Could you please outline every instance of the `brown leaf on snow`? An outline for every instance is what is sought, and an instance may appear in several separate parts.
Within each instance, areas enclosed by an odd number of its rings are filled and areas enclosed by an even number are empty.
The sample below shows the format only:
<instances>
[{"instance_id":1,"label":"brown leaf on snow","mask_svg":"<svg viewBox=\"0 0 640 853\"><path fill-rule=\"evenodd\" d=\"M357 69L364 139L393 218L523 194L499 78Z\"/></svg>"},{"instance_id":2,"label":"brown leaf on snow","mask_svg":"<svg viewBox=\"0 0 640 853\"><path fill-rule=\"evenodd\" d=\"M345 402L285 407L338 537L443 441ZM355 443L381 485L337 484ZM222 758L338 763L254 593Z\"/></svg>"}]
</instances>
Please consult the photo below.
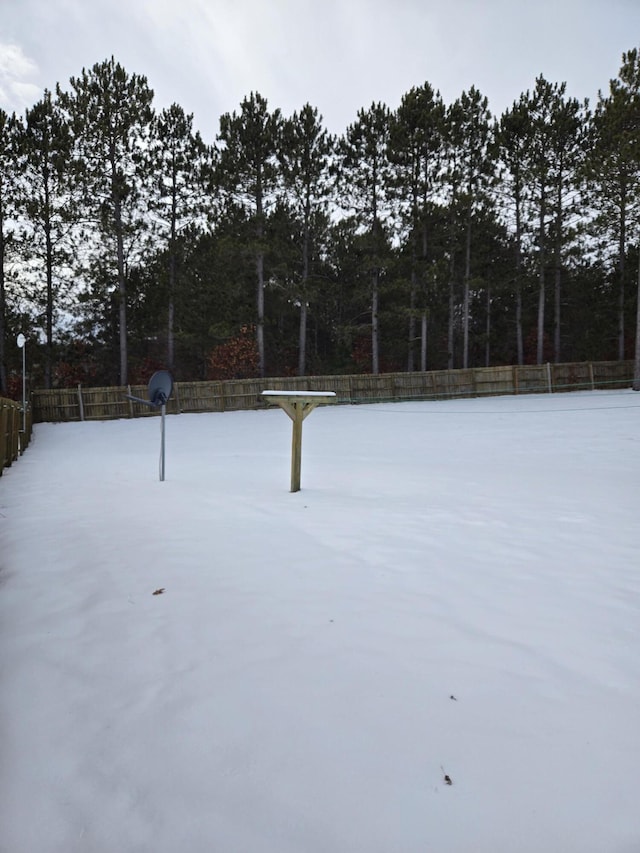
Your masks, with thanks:
<instances>
[{"instance_id":1,"label":"brown leaf on snow","mask_svg":"<svg viewBox=\"0 0 640 853\"><path fill-rule=\"evenodd\" d=\"M160 589L156 589L153 593L153 595L159 595L164 593L165 592L165 588L158 588Z\"/></svg>"},{"instance_id":2,"label":"brown leaf on snow","mask_svg":"<svg viewBox=\"0 0 640 853\"><path fill-rule=\"evenodd\" d=\"M453 784L451 779L446 773L444 776L444 780L445 784L450 785L452 785Z\"/></svg>"}]
</instances>

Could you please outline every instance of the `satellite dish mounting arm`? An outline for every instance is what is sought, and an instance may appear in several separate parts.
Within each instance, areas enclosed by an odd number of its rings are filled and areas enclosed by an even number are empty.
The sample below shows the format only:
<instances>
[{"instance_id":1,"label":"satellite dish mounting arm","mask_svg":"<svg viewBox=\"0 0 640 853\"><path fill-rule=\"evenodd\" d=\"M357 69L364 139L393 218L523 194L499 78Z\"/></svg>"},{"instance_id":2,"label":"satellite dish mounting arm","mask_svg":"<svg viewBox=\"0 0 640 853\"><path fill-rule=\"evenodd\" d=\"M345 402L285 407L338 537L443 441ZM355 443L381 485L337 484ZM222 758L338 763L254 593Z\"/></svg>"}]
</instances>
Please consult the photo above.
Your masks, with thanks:
<instances>
[{"instance_id":1,"label":"satellite dish mounting arm","mask_svg":"<svg viewBox=\"0 0 640 853\"><path fill-rule=\"evenodd\" d=\"M165 370L155 372L149 381L148 390L148 399L144 399L130 394L124 394L125 398L148 406L154 408L161 408L161 440L160 463L160 480L163 481L165 477L165 420L166 404L171 395L173 387L173 381L170 373Z\"/></svg>"}]
</instances>

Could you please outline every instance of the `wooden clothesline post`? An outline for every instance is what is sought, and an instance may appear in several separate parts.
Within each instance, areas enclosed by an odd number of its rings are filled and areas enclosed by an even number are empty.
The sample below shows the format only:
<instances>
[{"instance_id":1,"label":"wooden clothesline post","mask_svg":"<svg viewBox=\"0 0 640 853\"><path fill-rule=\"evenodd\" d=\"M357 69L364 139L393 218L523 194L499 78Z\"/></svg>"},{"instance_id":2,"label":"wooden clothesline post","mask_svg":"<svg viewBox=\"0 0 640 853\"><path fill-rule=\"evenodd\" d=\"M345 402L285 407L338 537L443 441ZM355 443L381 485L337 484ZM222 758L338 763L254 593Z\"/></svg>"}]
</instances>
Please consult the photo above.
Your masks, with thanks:
<instances>
[{"instance_id":1,"label":"wooden clothesline post","mask_svg":"<svg viewBox=\"0 0 640 853\"><path fill-rule=\"evenodd\" d=\"M303 421L318 404L331 401L337 395L333 392L293 391L279 391L267 390L262 392L261 396L273 401L283 409L292 420L291 491L296 492L300 490L301 466L302 427Z\"/></svg>"}]
</instances>

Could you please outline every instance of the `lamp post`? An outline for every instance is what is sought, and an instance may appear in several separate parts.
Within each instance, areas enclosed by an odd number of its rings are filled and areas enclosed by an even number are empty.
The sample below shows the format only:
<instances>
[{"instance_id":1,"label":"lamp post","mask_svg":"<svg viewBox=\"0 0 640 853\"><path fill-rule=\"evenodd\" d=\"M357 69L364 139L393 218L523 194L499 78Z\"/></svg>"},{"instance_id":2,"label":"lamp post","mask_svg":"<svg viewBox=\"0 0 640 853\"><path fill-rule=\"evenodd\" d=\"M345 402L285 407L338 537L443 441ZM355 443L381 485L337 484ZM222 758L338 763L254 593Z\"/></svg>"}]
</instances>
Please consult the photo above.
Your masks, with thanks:
<instances>
[{"instance_id":1,"label":"lamp post","mask_svg":"<svg viewBox=\"0 0 640 853\"><path fill-rule=\"evenodd\" d=\"M26 434L26 338L22 333L17 336L17 346L22 349L22 386L23 392L22 396L23 422L22 431Z\"/></svg>"}]
</instances>

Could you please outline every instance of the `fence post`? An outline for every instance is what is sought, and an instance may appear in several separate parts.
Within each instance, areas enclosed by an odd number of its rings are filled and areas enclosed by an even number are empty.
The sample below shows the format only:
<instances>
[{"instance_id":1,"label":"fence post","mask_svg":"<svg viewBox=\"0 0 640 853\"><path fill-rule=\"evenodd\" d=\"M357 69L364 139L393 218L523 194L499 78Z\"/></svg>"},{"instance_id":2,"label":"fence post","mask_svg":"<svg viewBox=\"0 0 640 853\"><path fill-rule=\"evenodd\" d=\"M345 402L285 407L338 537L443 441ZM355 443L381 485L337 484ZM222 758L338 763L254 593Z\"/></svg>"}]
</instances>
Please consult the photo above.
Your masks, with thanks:
<instances>
[{"instance_id":1,"label":"fence post","mask_svg":"<svg viewBox=\"0 0 640 853\"><path fill-rule=\"evenodd\" d=\"M7 418L8 408L0 399L0 475L2 474L7 460Z\"/></svg>"},{"instance_id":2,"label":"fence post","mask_svg":"<svg viewBox=\"0 0 640 853\"><path fill-rule=\"evenodd\" d=\"M418 392L418 396L428 399L442 399L456 395L456 387L465 385L469 395L489 393L509 393L509 382L513 393L555 393L558 378L557 390L565 390L564 375L573 366L583 378L587 369L589 374L579 383L586 388L621 387L631 383L632 362L582 362L557 365L548 362L537 365L515 365L499 367L501 380L489 381L495 368L477 368L420 372L404 389L405 374L370 376L352 375L337 375L330 378L329 384L337 389L340 402L353 404L365 399L400 399L402 391L410 388L412 397ZM88 390L86 401L83 388L79 383L76 389L35 390L31 397L31 408L38 408L38 421L69 420L69 410L79 407L80 420L107 418L113 415L113 403L107 394L120 394L124 386ZM234 381L217 381L185 383L185 400L180 389L176 388L175 406L178 411L223 411L252 404L255 397L251 384L244 383L238 392L234 394ZM284 377L273 381L279 389L298 388L301 380ZM14 404L4 399L6 436L7 443L9 438L8 409ZM118 401L117 416L127 417L126 401ZM326 385L324 378L306 377L304 381L315 387L319 381ZM138 417L138 412L133 403L129 402L129 417ZM99 391L102 402L96 402ZM524 384L520 389L520 375Z\"/></svg>"},{"instance_id":3,"label":"fence post","mask_svg":"<svg viewBox=\"0 0 640 853\"><path fill-rule=\"evenodd\" d=\"M82 394L81 385L79 382L77 389L79 406L80 421L84 421L84 410Z\"/></svg>"},{"instance_id":4,"label":"fence post","mask_svg":"<svg viewBox=\"0 0 640 853\"><path fill-rule=\"evenodd\" d=\"M32 399L30 399L27 415L27 432L25 448L30 442L32 437L33 427L33 408Z\"/></svg>"},{"instance_id":5,"label":"fence post","mask_svg":"<svg viewBox=\"0 0 640 853\"><path fill-rule=\"evenodd\" d=\"M7 467L10 467L13 462L18 459L19 453L19 448L20 416L17 408L9 407L9 422L10 426L9 433L9 441L7 457L8 456Z\"/></svg>"}]
</instances>

